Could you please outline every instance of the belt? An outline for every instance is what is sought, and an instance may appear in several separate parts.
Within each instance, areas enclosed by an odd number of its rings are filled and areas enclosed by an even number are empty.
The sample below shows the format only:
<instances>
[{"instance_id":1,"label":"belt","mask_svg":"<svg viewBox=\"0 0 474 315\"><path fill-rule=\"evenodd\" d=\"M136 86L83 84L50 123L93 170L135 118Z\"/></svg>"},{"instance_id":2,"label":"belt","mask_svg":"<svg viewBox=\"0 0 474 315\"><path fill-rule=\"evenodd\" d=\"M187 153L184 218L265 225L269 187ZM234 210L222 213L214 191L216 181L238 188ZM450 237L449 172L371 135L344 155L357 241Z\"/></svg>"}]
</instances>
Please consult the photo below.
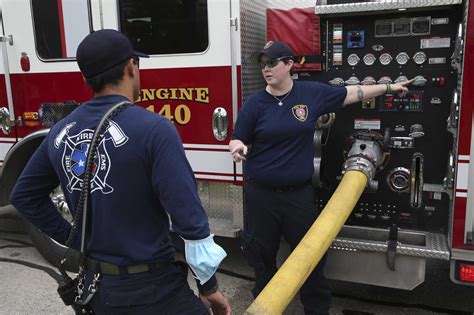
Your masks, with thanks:
<instances>
[{"instance_id":1,"label":"belt","mask_svg":"<svg viewBox=\"0 0 474 315\"><path fill-rule=\"evenodd\" d=\"M309 181L305 182L305 183L294 185L280 186L276 186L266 185L256 182L252 179L248 177L248 181L254 185L260 188L276 192L284 192L297 191L302 189L306 187L312 183Z\"/></svg>"},{"instance_id":2,"label":"belt","mask_svg":"<svg viewBox=\"0 0 474 315\"><path fill-rule=\"evenodd\" d=\"M108 262L98 261L87 257L86 262L86 268L95 272L99 272L103 274L111 275L115 275L134 274L157 270L170 265L171 262L166 263L162 262L156 263L141 264L124 266L116 265Z\"/></svg>"}]
</instances>

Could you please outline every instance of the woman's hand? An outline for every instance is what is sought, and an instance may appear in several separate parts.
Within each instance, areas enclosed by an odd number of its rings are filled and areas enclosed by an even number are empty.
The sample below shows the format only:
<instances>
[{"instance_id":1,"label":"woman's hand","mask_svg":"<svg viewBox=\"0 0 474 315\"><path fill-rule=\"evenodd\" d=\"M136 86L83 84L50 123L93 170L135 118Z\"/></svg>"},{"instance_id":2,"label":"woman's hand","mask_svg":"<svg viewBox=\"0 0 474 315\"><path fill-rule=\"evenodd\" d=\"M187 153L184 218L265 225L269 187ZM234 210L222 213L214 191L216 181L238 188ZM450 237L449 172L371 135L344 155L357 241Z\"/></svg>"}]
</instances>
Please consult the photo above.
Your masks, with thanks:
<instances>
[{"instance_id":1,"label":"woman's hand","mask_svg":"<svg viewBox=\"0 0 474 315\"><path fill-rule=\"evenodd\" d=\"M389 84L390 90L392 92L393 92L397 93L400 97L404 97L408 92L408 90L407 86L411 84L415 79L414 78L408 81L404 81L399 83L392 84Z\"/></svg>"},{"instance_id":2,"label":"woman's hand","mask_svg":"<svg viewBox=\"0 0 474 315\"><path fill-rule=\"evenodd\" d=\"M242 160L246 160L246 155L248 151L248 148L242 141L238 140L231 140L229 144L229 150L231 153L232 157L235 162L241 162Z\"/></svg>"}]
</instances>

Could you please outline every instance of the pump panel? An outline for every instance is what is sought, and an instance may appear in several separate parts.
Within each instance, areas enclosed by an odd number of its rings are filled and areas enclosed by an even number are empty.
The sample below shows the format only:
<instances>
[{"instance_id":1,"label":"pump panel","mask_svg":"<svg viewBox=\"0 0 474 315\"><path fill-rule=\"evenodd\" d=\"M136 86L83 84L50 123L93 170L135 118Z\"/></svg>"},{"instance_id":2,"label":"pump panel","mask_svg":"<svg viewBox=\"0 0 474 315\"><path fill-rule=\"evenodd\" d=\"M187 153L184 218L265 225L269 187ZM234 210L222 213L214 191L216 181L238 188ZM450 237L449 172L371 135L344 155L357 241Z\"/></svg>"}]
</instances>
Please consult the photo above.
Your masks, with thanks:
<instances>
[{"instance_id":1,"label":"pump panel","mask_svg":"<svg viewBox=\"0 0 474 315\"><path fill-rule=\"evenodd\" d=\"M321 41L322 53L326 58L321 71L298 75L301 80L316 80L337 86L355 84L393 83L416 78L406 96L401 97L395 93L388 93L376 98L349 105L338 112L334 124L330 127L322 130L322 160L318 176L323 187L318 189L319 207L323 208L340 181L342 168L353 140L353 135L365 131L380 135L386 146L383 163L376 168L375 184L363 194L348 220L349 225L387 228L394 225L401 228L439 233L446 233L448 228L449 209L452 202L452 175L448 166L453 153L457 124L449 119L452 115L452 100L457 87L458 74L451 64L462 10L456 6L434 10L403 11L387 14L362 14L349 16L321 15Z\"/></svg>"}]
</instances>

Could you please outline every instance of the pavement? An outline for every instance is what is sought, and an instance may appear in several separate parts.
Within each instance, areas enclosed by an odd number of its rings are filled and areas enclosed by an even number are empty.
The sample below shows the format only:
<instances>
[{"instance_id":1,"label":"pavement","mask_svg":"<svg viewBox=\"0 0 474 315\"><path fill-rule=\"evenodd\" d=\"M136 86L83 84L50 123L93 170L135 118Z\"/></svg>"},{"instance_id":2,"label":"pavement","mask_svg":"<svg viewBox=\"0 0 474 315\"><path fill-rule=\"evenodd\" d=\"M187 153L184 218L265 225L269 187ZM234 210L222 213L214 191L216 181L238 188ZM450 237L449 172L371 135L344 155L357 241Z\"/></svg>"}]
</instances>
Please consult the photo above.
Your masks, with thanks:
<instances>
[{"instance_id":1,"label":"pavement","mask_svg":"<svg viewBox=\"0 0 474 315\"><path fill-rule=\"evenodd\" d=\"M0 208L0 314L74 314L72 310L63 305L56 292L57 284L54 278L58 276L57 270L46 262L33 246L26 231L26 224L13 208L9 207ZM231 303L234 314L243 314L252 301L251 290L253 286L252 271L247 265L240 254L238 241L231 239L221 239L216 240L228 251L228 256L220 266L220 270L217 274L221 290ZM365 314L468 314L459 312L440 312L421 306L414 307L398 302L389 303L377 301L372 301L365 297L360 298L344 294L340 296L336 293L333 297L333 305L329 314L359 315ZM284 314L303 314L303 308L297 296L290 304ZM195 281L189 276L189 283L195 290ZM345 283L346 289L350 292L353 284ZM474 299L474 295L465 297L466 299Z\"/></svg>"}]
</instances>

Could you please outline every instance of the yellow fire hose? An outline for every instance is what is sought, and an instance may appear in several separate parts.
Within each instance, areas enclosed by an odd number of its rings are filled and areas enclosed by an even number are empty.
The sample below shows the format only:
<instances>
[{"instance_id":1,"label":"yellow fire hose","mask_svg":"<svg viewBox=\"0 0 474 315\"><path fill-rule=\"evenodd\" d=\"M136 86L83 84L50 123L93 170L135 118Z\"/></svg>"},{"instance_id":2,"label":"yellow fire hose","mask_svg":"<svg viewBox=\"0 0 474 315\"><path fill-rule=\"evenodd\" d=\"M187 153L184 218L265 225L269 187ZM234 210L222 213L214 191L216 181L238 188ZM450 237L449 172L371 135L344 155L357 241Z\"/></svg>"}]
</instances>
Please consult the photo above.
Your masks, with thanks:
<instances>
[{"instance_id":1,"label":"yellow fire hose","mask_svg":"<svg viewBox=\"0 0 474 315\"><path fill-rule=\"evenodd\" d=\"M315 222L295 249L280 268L264 289L257 297L247 310L245 314L271 315L282 314L290 302L314 269L331 244L346 221L366 186L368 180L366 175L360 171L350 170L345 173L341 182L331 198Z\"/></svg>"}]
</instances>

